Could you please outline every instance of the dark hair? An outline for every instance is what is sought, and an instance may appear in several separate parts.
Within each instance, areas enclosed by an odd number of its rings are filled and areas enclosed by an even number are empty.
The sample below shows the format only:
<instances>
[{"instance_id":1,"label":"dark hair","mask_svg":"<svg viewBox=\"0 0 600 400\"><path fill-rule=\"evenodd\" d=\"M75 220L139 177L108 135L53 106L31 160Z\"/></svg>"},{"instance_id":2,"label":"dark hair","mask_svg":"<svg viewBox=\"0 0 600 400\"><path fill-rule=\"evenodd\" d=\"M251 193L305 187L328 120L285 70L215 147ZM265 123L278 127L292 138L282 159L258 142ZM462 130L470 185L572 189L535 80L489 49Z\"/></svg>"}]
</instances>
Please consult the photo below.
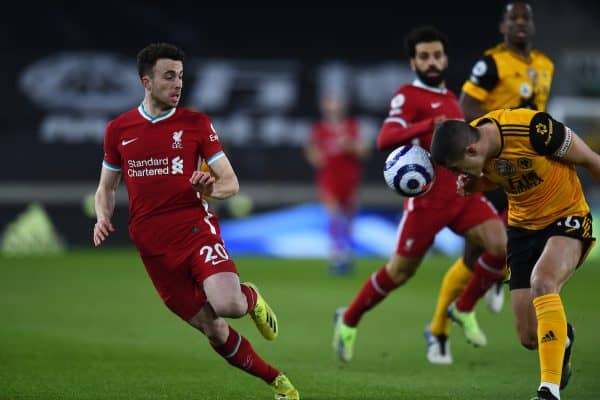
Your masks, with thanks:
<instances>
[{"instance_id":1,"label":"dark hair","mask_svg":"<svg viewBox=\"0 0 600 400\"><path fill-rule=\"evenodd\" d=\"M509 11L509 8L517 3L520 3L526 5L532 12L532 8L531 5L528 1L522 0L513 0L506 2L506 3L503 8L502 11L500 18L500 22L504 21Z\"/></svg>"},{"instance_id":2,"label":"dark hair","mask_svg":"<svg viewBox=\"0 0 600 400\"><path fill-rule=\"evenodd\" d=\"M442 43L445 53L447 53L448 40L446 35L433 26L429 25L426 25L415 28L408 33L405 40L405 45L407 54L410 58L414 58L416 54L416 45L420 43L439 41Z\"/></svg>"},{"instance_id":3,"label":"dark hair","mask_svg":"<svg viewBox=\"0 0 600 400\"><path fill-rule=\"evenodd\" d=\"M431 155L434 162L443 166L447 166L451 162L464 159L464 152L466 147L470 144L477 142L480 138L480 134L478 129L461 120L445 120L436 128L431 145Z\"/></svg>"},{"instance_id":4,"label":"dark hair","mask_svg":"<svg viewBox=\"0 0 600 400\"><path fill-rule=\"evenodd\" d=\"M185 55L183 51L174 45L167 43L152 43L140 50L137 55L137 61L138 73L141 78L146 75L152 76L152 69L155 65L158 59L169 59L184 62Z\"/></svg>"}]
</instances>

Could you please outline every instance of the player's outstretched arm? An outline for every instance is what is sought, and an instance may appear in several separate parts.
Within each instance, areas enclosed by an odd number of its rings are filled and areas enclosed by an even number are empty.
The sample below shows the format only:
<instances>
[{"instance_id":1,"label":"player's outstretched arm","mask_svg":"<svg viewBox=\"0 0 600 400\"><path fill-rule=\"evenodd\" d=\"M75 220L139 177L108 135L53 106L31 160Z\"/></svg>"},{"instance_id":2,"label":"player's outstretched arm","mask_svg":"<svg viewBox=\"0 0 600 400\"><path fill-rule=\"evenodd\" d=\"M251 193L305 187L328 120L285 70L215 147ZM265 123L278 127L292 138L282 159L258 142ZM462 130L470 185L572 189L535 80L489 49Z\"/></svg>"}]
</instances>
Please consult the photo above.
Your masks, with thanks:
<instances>
[{"instance_id":1,"label":"player's outstretched arm","mask_svg":"<svg viewBox=\"0 0 600 400\"><path fill-rule=\"evenodd\" d=\"M120 172L110 170L103 167L101 172L100 181L95 196L95 208L97 219L93 233L93 242L96 247L100 245L108 236L112 232L115 230L110 220L113 214L115 206L116 190L120 180L121 174Z\"/></svg>"},{"instance_id":2,"label":"player's outstretched arm","mask_svg":"<svg viewBox=\"0 0 600 400\"><path fill-rule=\"evenodd\" d=\"M578 135L572 132L572 143L562 160L580 165L586 169L594 179L596 182L600 183L600 155L592 150Z\"/></svg>"},{"instance_id":3,"label":"player's outstretched arm","mask_svg":"<svg viewBox=\"0 0 600 400\"><path fill-rule=\"evenodd\" d=\"M378 150L382 151L394 148L407 143L413 139L419 137L428 133L435 128L435 120L432 118L427 118L423 120L405 125L407 122L400 122L393 118L387 118L384 122L378 136L376 144Z\"/></svg>"},{"instance_id":4,"label":"player's outstretched arm","mask_svg":"<svg viewBox=\"0 0 600 400\"><path fill-rule=\"evenodd\" d=\"M239 183L236 175L227 157L226 156L222 156L210 164L210 168L214 177L214 182L205 181L205 183L198 173L200 171L195 171L190 180L195 190L216 199L225 199L238 193L239 189ZM193 182L197 177L197 183ZM198 183L203 184L198 187Z\"/></svg>"}]
</instances>

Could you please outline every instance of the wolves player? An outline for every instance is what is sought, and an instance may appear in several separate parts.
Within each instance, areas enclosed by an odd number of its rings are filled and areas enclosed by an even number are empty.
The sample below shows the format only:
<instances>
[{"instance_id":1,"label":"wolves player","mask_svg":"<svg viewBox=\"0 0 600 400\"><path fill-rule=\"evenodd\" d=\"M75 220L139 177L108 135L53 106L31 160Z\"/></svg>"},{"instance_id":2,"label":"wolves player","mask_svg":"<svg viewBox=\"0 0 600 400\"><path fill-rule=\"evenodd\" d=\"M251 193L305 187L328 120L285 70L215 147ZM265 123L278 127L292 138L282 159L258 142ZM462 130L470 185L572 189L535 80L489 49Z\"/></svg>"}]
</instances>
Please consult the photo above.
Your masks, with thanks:
<instances>
[{"instance_id":1,"label":"wolves player","mask_svg":"<svg viewBox=\"0 0 600 400\"><path fill-rule=\"evenodd\" d=\"M525 109L504 109L491 112L468 124L462 121L445 121L436 130L431 148L434 161L463 175L458 190L464 193L486 190L500 186L507 195L509 204L508 225L508 265L511 271L509 284L516 324L521 343L528 349L538 349L540 362L541 382L535 399L560 400L559 390L565 387L571 374L569 341L571 336L560 294L561 290L585 259L593 243L591 215L575 167L579 165L585 168L596 181L600 182L600 156L593 151L570 129L546 113Z\"/></svg>"},{"instance_id":2,"label":"wolves player","mask_svg":"<svg viewBox=\"0 0 600 400\"><path fill-rule=\"evenodd\" d=\"M533 48L533 39L535 28L533 12L530 5L523 1L514 1L507 4L502 11L500 30L503 36L503 42L485 51L484 55L476 61L472 69L470 78L464 83L459 101L466 120L470 121L494 109L525 107L545 111L553 76L554 68L552 61L543 53ZM452 318L459 321L473 309L481 291L490 286L485 295L488 306L493 312L499 312L502 308L504 292L502 283L504 278L493 284L482 270L474 269L473 276L469 279L474 262L483 250L470 242L465 242L464 257L457 260L445 275L439 292L437 304L430 326L432 346L429 346L429 353L436 352L438 348L448 353L449 349L441 349L441 344L446 340L449 334L450 325L447 313L449 306ZM501 189L484 193L499 211L506 216L506 197ZM468 281L468 289L462 291ZM469 327L462 323L463 328ZM436 358L428 357L430 361Z\"/></svg>"},{"instance_id":3,"label":"wolves player","mask_svg":"<svg viewBox=\"0 0 600 400\"><path fill-rule=\"evenodd\" d=\"M490 49L486 50L482 58L476 61L471 72L471 77L463 85L460 100L466 119L470 121L490 111L502 108L527 108L541 111L545 111L551 87L554 71L554 65L551 59L544 53L533 48L533 38L535 31L533 11L530 5L524 1L516 1L508 3L503 11L500 26L500 31L504 38L503 42Z\"/></svg>"},{"instance_id":4,"label":"wolves player","mask_svg":"<svg viewBox=\"0 0 600 400\"><path fill-rule=\"evenodd\" d=\"M224 200L238 192L239 185L235 172L222 150L218 137L208 117L204 114L177 107L182 93L184 53L169 43L148 44L137 56L138 70L145 92L144 99L138 107L122 114L108 124L105 136L103 165L95 199L97 218L93 234L94 245L99 246L114 229L111 220L115 205L115 193L119 180L123 176L129 197L129 231L154 286L170 310L206 335L215 351L232 365L262 379L272 387L276 399L298 399L299 395L287 377L260 357L247 340L226 323L223 317L237 318L249 314L264 337L272 341L278 334L277 321L273 312L251 283L240 284L236 268L223 244L216 215L209 210L203 196ZM198 169L204 159L214 174Z\"/></svg>"},{"instance_id":5,"label":"wolves player","mask_svg":"<svg viewBox=\"0 0 600 400\"><path fill-rule=\"evenodd\" d=\"M335 323L334 346L340 359L348 362L353 356L354 346L358 324L363 314L383 300L391 291L405 283L416 271L438 232L446 226L487 249L476 262L491 273L499 275L504 267L506 254L506 235L504 227L496 212L480 194L467 197L456 195L456 176L449 170L436 166L436 180L431 190L423 196L405 199L403 217L399 225L396 250L387 263L366 281L347 309L337 309ZM408 34L406 44L411 66L417 76L413 83L399 87L391 100L389 114L381 129L377 143L379 150L391 149L404 144L416 143L429 149L434 128L445 119L464 119L455 95L445 87L445 74L447 66L447 38L433 26L418 27ZM477 345L485 345L485 338L479 329L472 329L472 335L468 339Z\"/></svg>"}]
</instances>

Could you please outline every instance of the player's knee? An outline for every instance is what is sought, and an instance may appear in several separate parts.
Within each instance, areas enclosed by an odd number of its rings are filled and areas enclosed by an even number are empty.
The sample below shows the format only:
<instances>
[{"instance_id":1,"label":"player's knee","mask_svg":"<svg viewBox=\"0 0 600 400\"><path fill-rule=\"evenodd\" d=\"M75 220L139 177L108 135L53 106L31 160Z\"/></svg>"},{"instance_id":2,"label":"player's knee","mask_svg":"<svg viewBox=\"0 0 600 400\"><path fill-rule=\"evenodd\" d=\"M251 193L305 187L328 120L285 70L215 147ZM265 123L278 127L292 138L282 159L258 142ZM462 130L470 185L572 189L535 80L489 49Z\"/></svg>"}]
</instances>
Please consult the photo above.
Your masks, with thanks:
<instances>
[{"instance_id":1,"label":"player's knee","mask_svg":"<svg viewBox=\"0 0 600 400\"><path fill-rule=\"evenodd\" d=\"M506 257L507 253L506 242L502 240L496 239L489 241L486 246L486 251L492 255L498 258L504 259Z\"/></svg>"},{"instance_id":2,"label":"player's knee","mask_svg":"<svg viewBox=\"0 0 600 400\"><path fill-rule=\"evenodd\" d=\"M239 296L228 296L223 298L216 301L211 300L211 304L216 315L222 317L226 317L235 318L243 316L247 313L247 305L242 295Z\"/></svg>"},{"instance_id":3,"label":"player's knee","mask_svg":"<svg viewBox=\"0 0 600 400\"><path fill-rule=\"evenodd\" d=\"M400 284L406 281L412 277L415 273L417 269L418 265L411 265L403 263L394 262L390 262L386 265L386 269L391 278L396 284Z\"/></svg>"},{"instance_id":4,"label":"player's knee","mask_svg":"<svg viewBox=\"0 0 600 400\"><path fill-rule=\"evenodd\" d=\"M505 260L507 256L507 250L506 243L498 243L492 247L492 249L491 253Z\"/></svg>"},{"instance_id":5,"label":"player's knee","mask_svg":"<svg viewBox=\"0 0 600 400\"><path fill-rule=\"evenodd\" d=\"M557 293L558 289L557 284L547 277L537 274L532 274L530 282L533 298L545 295L551 293Z\"/></svg>"},{"instance_id":6,"label":"player's knee","mask_svg":"<svg viewBox=\"0 0 600 400\"><path fill-rule=\"evenodd\" d=\"M506 233L502 230L502 234L496 232L490 235L487 235L484 240L484 246L486 251L491 254L497 257L505 258L507 254L507 240ZM503 230L506 228L502 227Z\"/></svg>"}]
</instances>

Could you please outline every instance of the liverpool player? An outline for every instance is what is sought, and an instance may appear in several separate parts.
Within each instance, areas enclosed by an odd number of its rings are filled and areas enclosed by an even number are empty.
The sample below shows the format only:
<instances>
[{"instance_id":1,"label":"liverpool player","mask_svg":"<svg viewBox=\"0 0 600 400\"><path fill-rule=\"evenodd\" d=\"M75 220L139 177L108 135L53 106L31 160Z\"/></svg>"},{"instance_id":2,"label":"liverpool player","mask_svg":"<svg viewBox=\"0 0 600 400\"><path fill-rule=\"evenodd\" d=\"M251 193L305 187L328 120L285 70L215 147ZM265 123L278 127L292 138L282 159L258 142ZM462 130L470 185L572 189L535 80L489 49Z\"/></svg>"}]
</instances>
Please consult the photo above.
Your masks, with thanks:
<instances>
[{"instance_id":1,"label":"liverpool player","mask_svg":"<svg viewBox=\"0 0 600 400\"><path fill-rule=\"evenodd\" d=\"M477 261L477 265L483 268L496 278L504 268L506 253L506 235L504 227L496 212L481 195L463 197L456 194L456 177L451 171L436 165L436 181L431 190L423 196L405 199L404 210L399 226L397 246L389 261L368 278L347 309L339 308L336 313L334 346L340 359L348 362L353 356L358 323L363 315L386 297L391 291L405 283L416 271L438 232L445 226L482 246L485 250ZM408 35L406 43L411 65L417 76L413 83L399 87L391 100L389 114L381 129L377 143L379 150L391 149L404 144L419 144L427 150L430 146L434 128L445 119L464 119L455 95L445 87L445 74L448 60L446 55L447 39L443 34L433 27L426 26L415 29ZM485 345L486 339L473 316L468 322L478 328L469 330L473 334L467 339L476 345ZM441 361L452 362L448 359Z\"/></svg>"},{"instance_id":2,"label":"liverpool player","mask_svg":"<svg viewBox=\"0 0 600 400\"><path fill-rule=\"evenodd\" d=\"M329 217L329 232L331 244L330 270L331 274L347 274L353 271L351 229L357 201L357 192L360 180L362 166L361 161L367 154L367 149L360 137L359 124L357 119L346 116L346 105L342 98L336 95L328 94L321 99L320 106L322 118L313 124L310 139L307 144L305 151L307 158L316 170L318 191L322 203Z\"/></svg>"},{"instance_id":3,"label":"liverpool player","mask_svg":"<svg viewBox=\"0 0 600 400\"><path fill-rule=\"evenodd\" d=\"M94 245L99 246L114 229L111 220L115 205L115 191L122 175L129 195L129 232L156 289L169 309L205 335L216 352L232 365L262 379L272 387L276 399L298 399L299 395L287 377L256 354L249 342L229 325L222 317L238 318L249 314L264 337L272 341L278 334L277 321L273 312L254 286L249 283L240 284L236 268L223 244L216 215L210 211L204 197L224 199L237 193L239 186L236 175L220 144L219 139L207 115L177 107L182 93L184 53L169 43L148 44L137 56L138 70L145 92L144 99L138 107L122 114L108 124L104 144L104 160L95 200L97 219L93 233ZM199 170L203 160L209 165L212 173Z\"/></svg>"}]
</instances>

